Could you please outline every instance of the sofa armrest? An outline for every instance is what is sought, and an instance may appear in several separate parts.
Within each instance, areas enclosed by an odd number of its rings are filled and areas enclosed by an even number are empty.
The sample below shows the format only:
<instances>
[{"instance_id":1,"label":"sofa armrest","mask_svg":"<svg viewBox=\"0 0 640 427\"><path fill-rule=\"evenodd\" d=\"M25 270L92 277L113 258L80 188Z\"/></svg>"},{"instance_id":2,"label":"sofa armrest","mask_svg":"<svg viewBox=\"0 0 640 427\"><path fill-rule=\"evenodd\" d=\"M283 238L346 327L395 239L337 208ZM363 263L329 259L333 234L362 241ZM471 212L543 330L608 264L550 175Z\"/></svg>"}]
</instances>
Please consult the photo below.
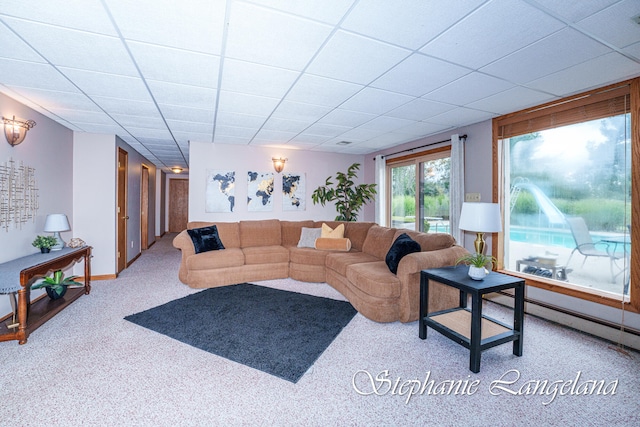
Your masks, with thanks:
<instances>
[{"instance_id":1,"label":"sofa armrest","mask_svg":"<svg viewBox=\"0 0 640 427\"><path fill-rule=\"evenodd\" d=\"M418 252L407 255L402 259L399 265L397 275L401 282L400 297L400 319L403 323L417 320L419 316L420 272L424 269L445 267L454 265L459 258L469 253L466 249L457 245L448 248L432 251ZM459 290L440 284L434 284L433 288L430 287L430 303L429 312L455 307L459 304Z\"/></svg>"},{"instance_id":2,"label":"sofa armrest","mask_svg":"<svg viewBox=\"0 0 640 427\"><path fill-rule=\"evenodd\" d=\"M188 268L187 270L186 261L190 256L195 255L195 248L191 239L186 230L183 230L174 238L173 242L173 246L178 249L180 249L182 253L181 262L179 269L179 278L181 282L187 284Z\"/></svg>"}]
</instances>

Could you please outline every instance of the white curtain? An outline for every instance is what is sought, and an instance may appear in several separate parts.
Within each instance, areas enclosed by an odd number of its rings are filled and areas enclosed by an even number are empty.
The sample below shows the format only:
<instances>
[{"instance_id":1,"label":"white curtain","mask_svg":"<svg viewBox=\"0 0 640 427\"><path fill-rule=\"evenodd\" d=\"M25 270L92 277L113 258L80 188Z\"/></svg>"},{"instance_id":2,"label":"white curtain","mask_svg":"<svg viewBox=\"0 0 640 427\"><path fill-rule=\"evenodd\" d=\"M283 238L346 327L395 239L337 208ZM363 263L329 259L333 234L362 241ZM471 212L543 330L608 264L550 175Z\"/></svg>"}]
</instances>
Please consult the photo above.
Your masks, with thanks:
<instances>
[{"instance_id":1,"label":"white curtain","mask_svg":"<svg viewBox=\"0 0 640 427\"><path fill-rule=\"evenodd\" d=\"M450 225L451 235L455 238L457 243L464 246L464 232L459 229L459 217L464 199L464 143L467 138L461 139L458 134L451 135L451 165L450 188Z\"/></svg>"},{"instance_id":2,"label":"white curtain","mask_svg":"<svg viewBox=\"0 0 640 427\"><path fill-rule=\"evenodd\" d=\"M386 163L383 155L377 155L375 158L375 179L377 195L375 205L375 222L381 226L386 226L387 217L386 212L386 197L387 199L386 190Z\"/></svg>"}]
</instances>

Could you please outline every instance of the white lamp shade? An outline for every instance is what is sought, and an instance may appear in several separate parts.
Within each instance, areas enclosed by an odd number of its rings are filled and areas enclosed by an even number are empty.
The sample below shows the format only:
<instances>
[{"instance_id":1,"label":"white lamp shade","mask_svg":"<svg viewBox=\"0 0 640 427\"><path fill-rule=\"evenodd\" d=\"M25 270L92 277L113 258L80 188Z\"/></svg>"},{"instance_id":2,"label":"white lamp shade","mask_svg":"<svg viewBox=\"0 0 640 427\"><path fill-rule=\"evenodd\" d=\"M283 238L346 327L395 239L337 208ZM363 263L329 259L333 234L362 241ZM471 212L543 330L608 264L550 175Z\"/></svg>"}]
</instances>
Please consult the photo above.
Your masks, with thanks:
<instances>
[{"instance_id":1,"label":"white lamp shade","mask_svg":"<svg viewBox=\"0 0 640 427\"><path fill-rule=\"evenodd\" d=\"M459 223L459 229L475 232L491 233L498 232L502 230L500 210L499 204L495 203L486 203L474 202L472 203L464 202L462 208Z\"/></svg>"},{"instance_id":2,"label":"white lamp shade","mask_svg":"<svg viewBox=\"0 0 640 427\"><path fill-rule=\"evenodd\" d=\"M66 214L49 214L46 219L44 227L44 232L53 232L70 231L70 225L67 218Z\"/></svg>"}]
</instances>

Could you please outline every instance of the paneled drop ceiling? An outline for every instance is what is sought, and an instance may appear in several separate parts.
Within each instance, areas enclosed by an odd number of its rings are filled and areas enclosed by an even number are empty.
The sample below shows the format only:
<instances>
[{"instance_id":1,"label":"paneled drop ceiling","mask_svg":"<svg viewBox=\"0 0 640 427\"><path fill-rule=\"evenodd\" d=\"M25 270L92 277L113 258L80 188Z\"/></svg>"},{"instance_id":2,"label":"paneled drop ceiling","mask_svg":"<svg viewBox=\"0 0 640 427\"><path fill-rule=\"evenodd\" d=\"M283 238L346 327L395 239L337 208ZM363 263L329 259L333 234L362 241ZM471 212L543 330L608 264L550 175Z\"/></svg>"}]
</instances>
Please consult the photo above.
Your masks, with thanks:
<instances>
[{"instance_id":1,"label":"paneled drop ceiling","mask_svg":"<svg viewBox=\"0 0 640 427\"><path fill-rule=\"evenodd\" d=\"M0 91L75 131L116 134L162 169L178 166L188 170L189 141L248 145L357 154L369 153L614 82L640 75L640 25L633 20L640 15L640 0L584 0L579 2L560 0L202 0L3 0L0 4Z\"/></svg>"}]
</instances>

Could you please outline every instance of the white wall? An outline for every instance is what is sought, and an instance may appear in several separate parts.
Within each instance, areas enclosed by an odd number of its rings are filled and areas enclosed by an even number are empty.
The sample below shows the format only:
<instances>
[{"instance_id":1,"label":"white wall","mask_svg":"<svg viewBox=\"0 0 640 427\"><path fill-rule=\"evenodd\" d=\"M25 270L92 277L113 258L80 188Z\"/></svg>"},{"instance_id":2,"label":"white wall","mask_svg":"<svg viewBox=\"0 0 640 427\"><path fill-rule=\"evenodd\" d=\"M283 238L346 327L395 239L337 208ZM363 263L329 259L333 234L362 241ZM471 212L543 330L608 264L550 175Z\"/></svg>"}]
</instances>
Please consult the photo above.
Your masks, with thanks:
<instances>
[{"instance_id":1,"label":"white wall","mask_svg":"<svg viewBox=\"0 0 640 427\"><path fill-rule=\"evenodd\" d=\"M189 150L190 155L189 176L189 221L231 221L276 218L286 220L333 220L337 214L333 203L324 206L313 205L311 201L311 193L319 186L324 184L327 177L334 176L337 171L345 172L350 165L356 162L362 164L364 160L363 156L296 150L289 150L257 146L253 146L191 142ZM282 211L283 198L282 191L282 174L275 174L275 190L273 212L247 212L247 171L274 172L272 158L280 156L288 158L283 173L306 173L306 210L298 212ZM235 171L236 175L235 198L236 202L234 212L230 213L205 213L206 169ZM364 183L362 168L355 183Z\"/></svg>"},{"instance_id":2,"label":"white wall","mask_svg":"<svg viewBox=\"0 0 640 427\"><path fill-rule=\"evenodd\" d=\"M65 242L71 237L75 225L73 213L73 195L72 132L42 115L0 93L0 117L14 117L25 120L30 119L36 121L36 126L30 130L22 143L14 147L10 146L6 141L3 127L0 136L0 165L13 159L19 167L21 162L26 166L35 168L35 176L37 181L39 207L34 221L29 221L18 226L10 225L8 229L0 229L0 263L40 251L30 244L38 234L46 235L43 229L47 213L64 213L68 216L72 231L60 233ZM11 312L9 298L0 294L0 317ZM32 291L33 298L43 294L44 290Z\"/></svg>"},{"instance_id":3,"label":"white wall","mask_svg":"<svg viewBox=\"0 0 640 427\"><path fill-rule=\"evenodd\" d=\"M116 169L115 165L117 161L115 139L114 135L104 135L84 133L74 133L74 198L77 202L74 206L74 215L76 219L72 236L80 238L93 247L91 267L93 276L110 275L115 273L116 233L116 221L114 204L116 199Z\"/></svg>"}]
</instances>

